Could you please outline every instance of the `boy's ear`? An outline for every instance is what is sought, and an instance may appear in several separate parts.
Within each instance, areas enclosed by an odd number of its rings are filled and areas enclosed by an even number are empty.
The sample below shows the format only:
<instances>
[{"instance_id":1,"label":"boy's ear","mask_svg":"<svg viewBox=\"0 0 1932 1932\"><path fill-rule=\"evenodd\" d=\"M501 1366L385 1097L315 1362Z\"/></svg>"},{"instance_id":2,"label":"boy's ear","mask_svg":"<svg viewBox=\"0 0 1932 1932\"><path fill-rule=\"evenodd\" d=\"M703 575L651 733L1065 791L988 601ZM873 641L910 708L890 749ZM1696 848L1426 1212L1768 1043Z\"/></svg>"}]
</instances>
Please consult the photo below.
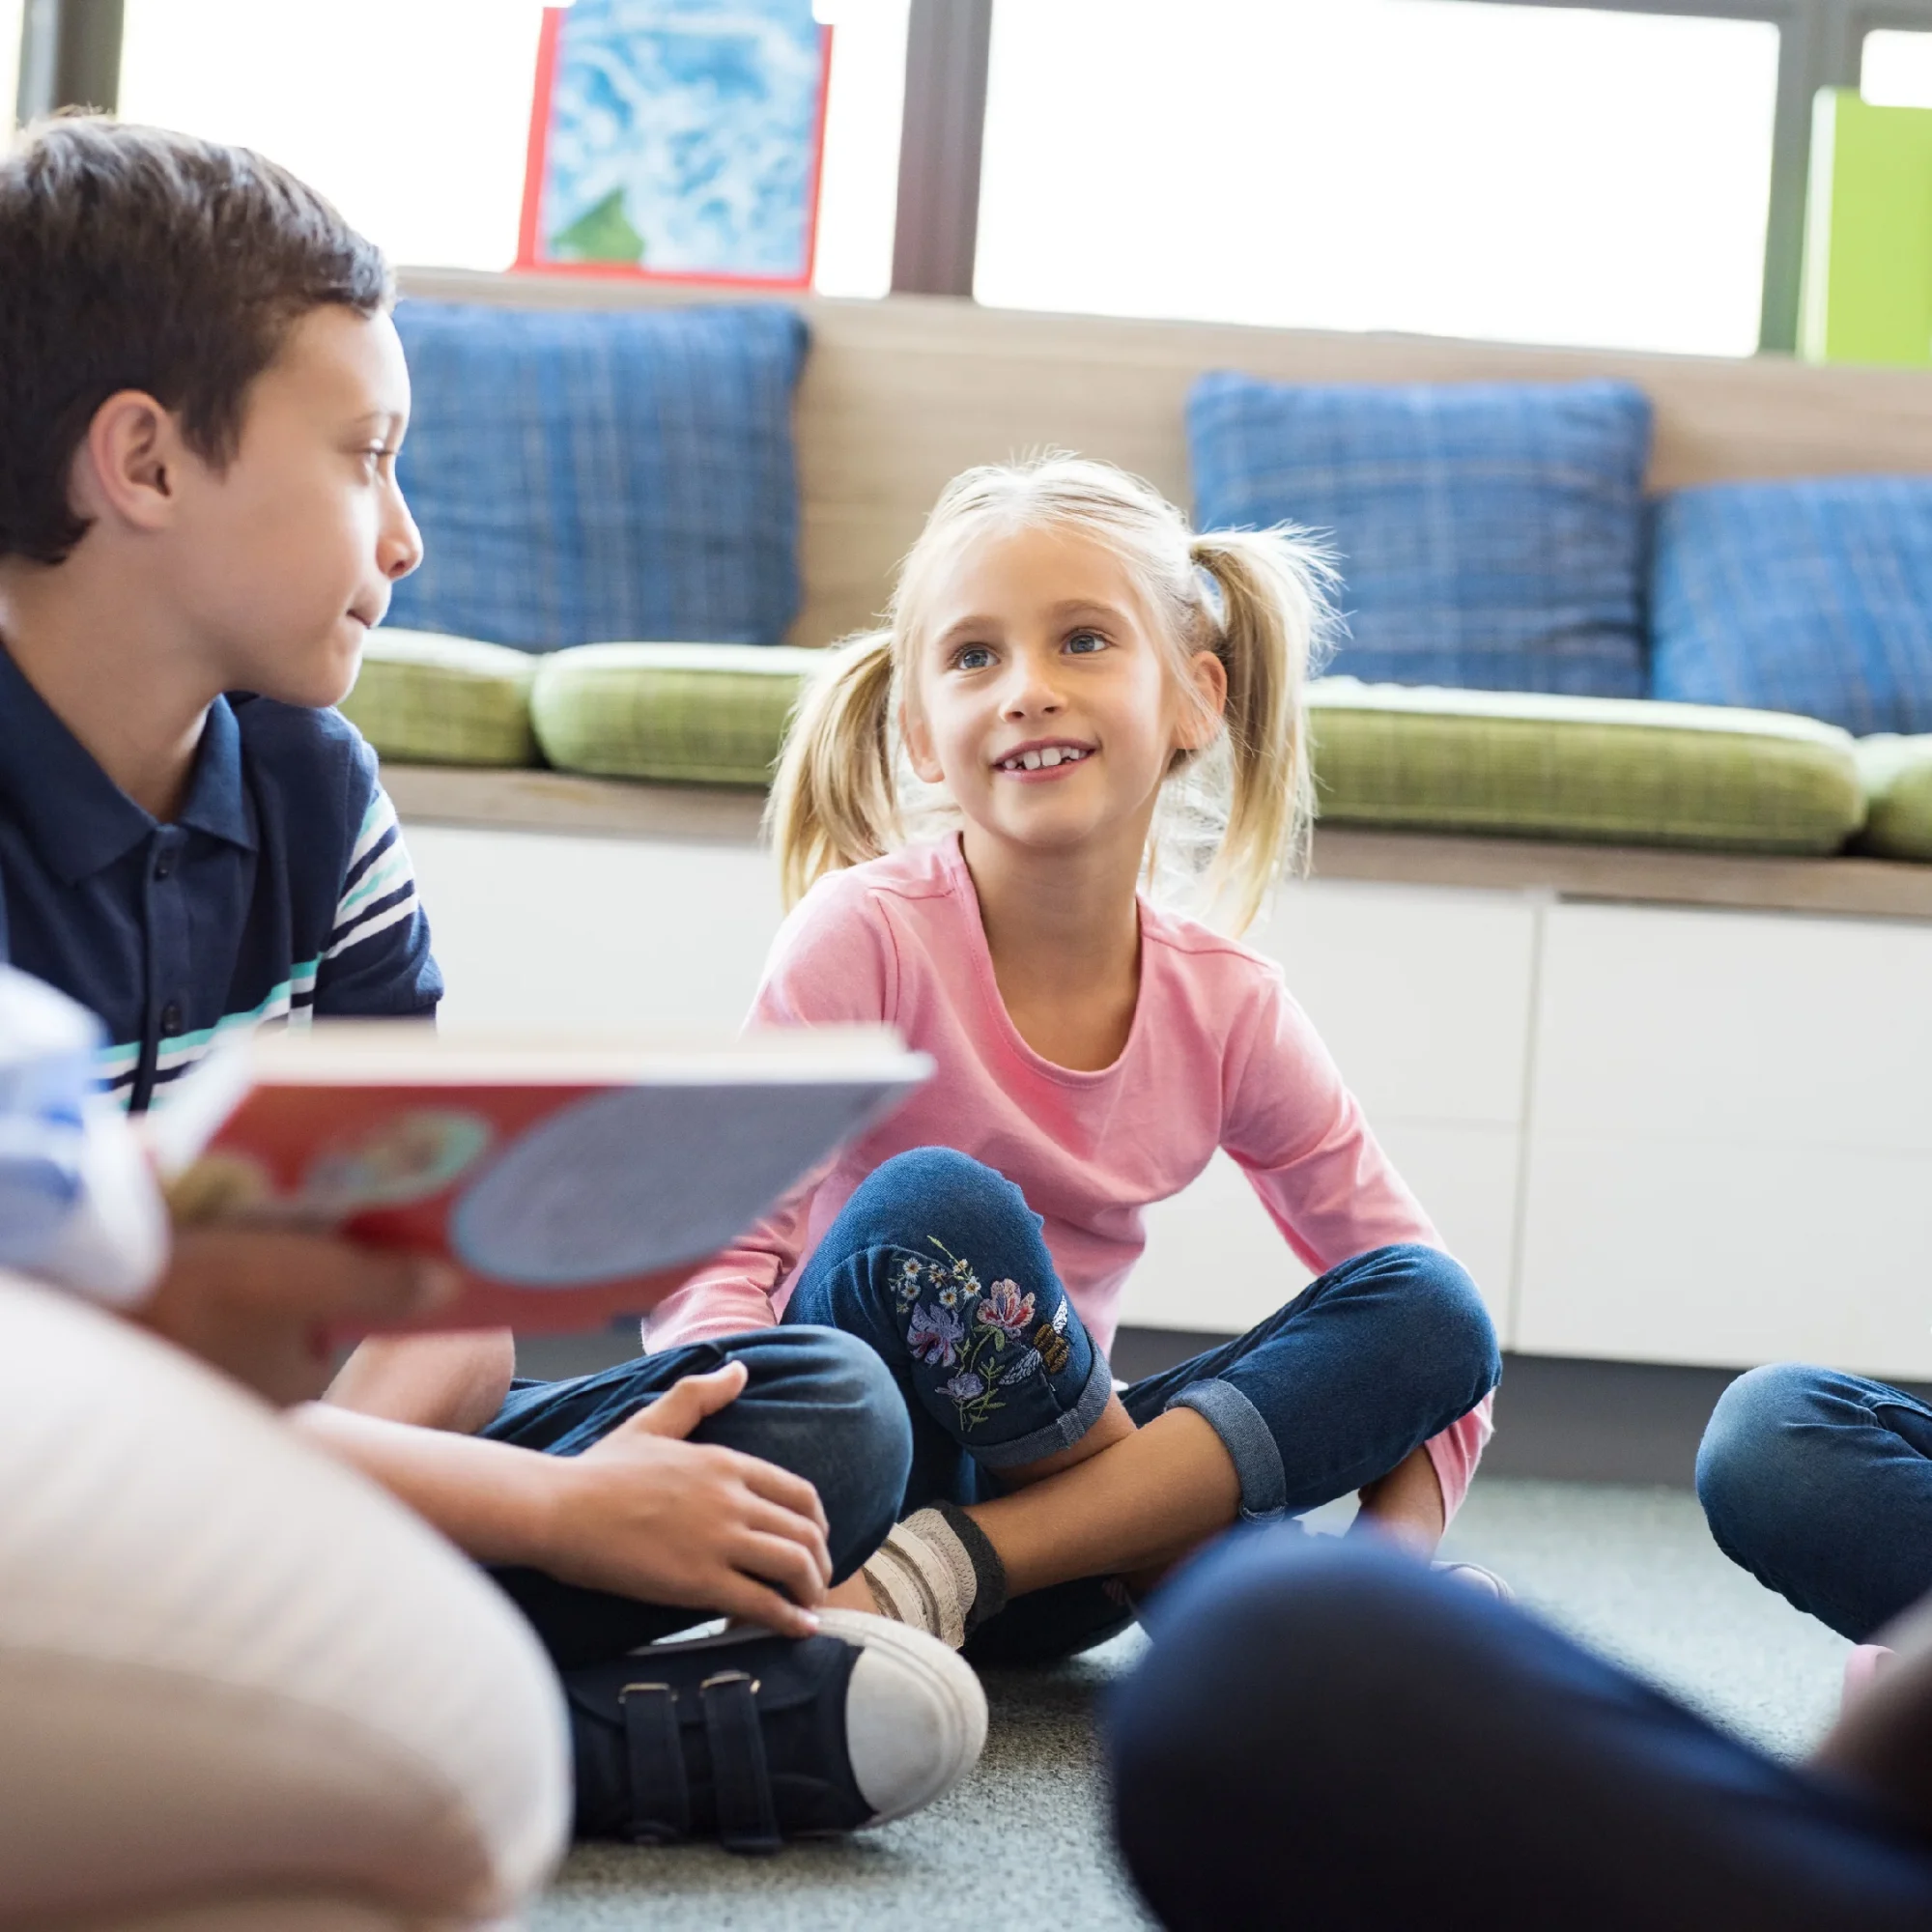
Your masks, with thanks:
<instances>
[{"instance_id":1,"label":"boy's ear","mask_svg":"<svg viewBox=\"0 0 1932 1932\"><path fill-rule=\"evenodd\" d=\"M1227 668L1216 653L1206 649L1195 652L1188 661L1187 676L1204 710L1184 705L1176 732L1176 749L1185 752L1197 752L1211 741L1225 714L1228 692Z\"/></svg>"},{"instance_id":2,"label":"boy's ear","mask_svg":"<svg viewBox=\"0 0 1932 1932\"><path fill-rule=\"evenodd\" d=\"M105 519L143 531L159 530L172 522L179 499L180 469L186 455L174 416L146 392L129 389L111 395L95 412L75 455L70 476L70 491L76 514L91 524Z\"/></svg>"},{"instance_id":3,"label":"boy's ear","mask_svg":"<svg viewBox=\"0 0 1932 1932\"><path fill-rule=\"evenodd\" d=\"M902 700L899 709L899 731L909 763L922 781L930 784L943 782L943 772L933 753L930 736L917 712Z\"/></svg>"}]
</instances>

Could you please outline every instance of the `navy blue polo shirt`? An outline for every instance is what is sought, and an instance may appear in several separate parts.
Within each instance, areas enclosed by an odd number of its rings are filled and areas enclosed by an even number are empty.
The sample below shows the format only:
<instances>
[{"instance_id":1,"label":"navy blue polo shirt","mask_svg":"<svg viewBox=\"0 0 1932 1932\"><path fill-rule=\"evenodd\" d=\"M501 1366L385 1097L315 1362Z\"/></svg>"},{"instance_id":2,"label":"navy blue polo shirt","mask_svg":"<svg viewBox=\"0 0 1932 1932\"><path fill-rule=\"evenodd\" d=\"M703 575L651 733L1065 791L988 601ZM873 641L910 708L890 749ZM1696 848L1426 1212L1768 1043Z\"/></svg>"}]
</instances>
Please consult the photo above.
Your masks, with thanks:
<instances>
[{"instance_id":1,"label":"navy blue polo shirt","mask_svg":"<svg viewBox=\"0 0 1932 1932\"><path fill-rule=\"evenodd\" d=\"M244 696L216 700L210 712L185 800L173 824L161 824L118 788L0 648L0 955L89 1007L106 1027L101 1081L138 1111L200 1060L218 1036L276 1020L302 1026L311 1015L431 1015L443 989L392 806L378 781L375 753L340 715Z\"/></svg>"}]
</instances>

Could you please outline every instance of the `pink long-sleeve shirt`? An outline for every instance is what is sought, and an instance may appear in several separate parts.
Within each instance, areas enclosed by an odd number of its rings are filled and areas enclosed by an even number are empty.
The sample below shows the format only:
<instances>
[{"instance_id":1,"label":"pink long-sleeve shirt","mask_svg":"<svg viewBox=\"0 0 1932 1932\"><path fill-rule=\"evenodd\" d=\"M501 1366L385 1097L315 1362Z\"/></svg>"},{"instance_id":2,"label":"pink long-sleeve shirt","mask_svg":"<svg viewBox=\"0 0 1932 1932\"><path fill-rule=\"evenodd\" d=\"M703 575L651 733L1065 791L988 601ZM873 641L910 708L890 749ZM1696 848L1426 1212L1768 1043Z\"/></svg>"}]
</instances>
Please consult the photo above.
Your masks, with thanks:
<instances>
[{"instance_id":1,"label":"pink long-sleeve shirt","mask_svg":"<svg viewBox=\"0 0 1932 1932\"><path fill-rule=\"evenodd\" d=\"M1018 1036L999 993L970 874L954 838L903 850L821 879L779 933L750 1021L758 1027L885 1021L938 1063L936 1078L650 1315L645 1337L655 1350L775 1323L792 1279L861 1181L886 1159L916 1147L946 1146L977 1158L1017 1184L1037 1214L1061 1280L1097 1348L1111 1351L1121 1290L1145 1247L1143 1209L1182 1190L1223 1147L1243 1170L1293 1251L1318 1274L1370 1249L1400 1242L1443 1243L1368 1128L1361 1110L1273 962L1196 923L1141 901L1141 986L1127 1043L1116 1063L1100 1071L1070 1070L1043 1060ZM1490 1432L1488 1401L1427 1444L1450 1515L1460 1505Z\"/></svg>"}]
</instances>

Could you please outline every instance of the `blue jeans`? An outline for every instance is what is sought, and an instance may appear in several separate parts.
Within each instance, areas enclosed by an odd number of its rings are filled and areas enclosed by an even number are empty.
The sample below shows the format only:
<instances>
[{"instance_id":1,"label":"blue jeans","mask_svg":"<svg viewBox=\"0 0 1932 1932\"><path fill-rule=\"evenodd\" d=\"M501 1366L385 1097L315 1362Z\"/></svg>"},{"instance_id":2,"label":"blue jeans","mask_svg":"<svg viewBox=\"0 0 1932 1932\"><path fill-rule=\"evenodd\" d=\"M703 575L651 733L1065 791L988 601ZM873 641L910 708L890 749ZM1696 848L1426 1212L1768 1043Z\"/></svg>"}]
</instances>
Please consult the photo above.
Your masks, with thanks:
<instances>
[{"instance_id":1,"label":"blue jeans","mask_svg":"<svg viewBox=\"0 0 1932 1932\"><path fill-rule=\"evenodd\" d=\"M1696 1486L1714 1539L1731 1559L1796 1605L1855 1641L1864 1641L1932 1588L1932 1410L1912 1396L1875 1381L1804 1365L1785 1364L1756 1369L1730 1385L1719 1401L1699 1447Z\"/></svg>"},{"instance_id":2,"label":"blue jeans","mask_svg":"<svg viewBox=\"0 0 1932 1932\"><path fill-rule=\"evenodd\" d=\"M801 1273L784 1320L840 1329L866 1341L887 1366L912 1428L912 1461L904 1510L940 1498L967 1503L1002 1492L1001 1473L1078 1442L1099 1417L1113 1390L1110 1371L1059 1283L1036 1215L1017 1187L986 1166L949 1149L919 1149L883 1163L855 1192ZM1308 1511L1385 1475L1417 1446L1471 1410L1501 1373L1492 1325L1471 1281L1451 1258L1423 1246L1390 1246L1344 1262L1246 1335L1127 1387L1122 1401L1137 1425L1178 1406L1194 1409L1215 1430L1236 1468L1242 1517L1256 1520ZM968 1652L979 1662L1023 1662L1068 1654L1123 1628L1132 1614L1119 1582L1095 1577L1022 1597L977 1634Z\"/></svg>"},{"instance_id":3,"label":"blue jeans","mask_svg":"<svg viewBox=\"0 0 1932 1932\"><path fill-rule=\"evenodd\" d=\"M1354 1539L1301 1537L1266 1529L1236 1536L1195 1563L1147 1606L1151 1651L1111 1702L1105 1726L1120 1840L1130 1873L1171 1932L1247 1932L1292 1924L1299 1932L1904 1932L1932 1925L1932 1846L1882 1809L1876 1794L1778 1763L1527 1615Z\"/></svg>"},{"instance_id":4,"label":"blue jeans","mask_svg":"<svg viewBox=\"0 0 1932 1932\"><path fill-rule=\"evenodd\" d=\"M735 1401L698 1425L690 1439L755 1456L812 1482L828 1520L835 1582L852 1574L877 1547L896 1517L911 1459L908 1426L891 1380L873 1352L849 1337L809 1327L782 1327L643 1356L590 1376L553 1382L517 1382L498 1415L481 1433L485 1437L558 1456L580 1455L688 1375L706 1373L736 1359L747 1364L749 1382ZM504 1567L491 1573L526 1615L560 1669L609 1661L701 1619L703 1611L648 1603L566 1583L534 1569Z\"/></svg>"}]
</instances>

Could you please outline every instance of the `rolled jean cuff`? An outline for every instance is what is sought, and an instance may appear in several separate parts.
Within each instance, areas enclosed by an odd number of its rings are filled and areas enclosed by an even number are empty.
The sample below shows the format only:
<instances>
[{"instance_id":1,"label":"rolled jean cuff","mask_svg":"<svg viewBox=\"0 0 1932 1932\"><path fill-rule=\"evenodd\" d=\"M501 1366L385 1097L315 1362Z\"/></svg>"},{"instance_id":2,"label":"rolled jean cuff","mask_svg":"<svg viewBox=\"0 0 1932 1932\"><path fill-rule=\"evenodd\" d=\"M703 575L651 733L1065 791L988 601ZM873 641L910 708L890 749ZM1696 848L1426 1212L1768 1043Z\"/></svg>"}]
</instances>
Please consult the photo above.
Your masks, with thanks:
<instances>
[{"instance_id":1,"label":"rolled jean cuff","mask_svg":"<svg viewBox=\"0 0 1932 1932\"><path fill-rule=\"evenodd\" d=\"M1072 1445L1088 1433L1098 1420L1113 1393L1112 1372L1107 1361L1095 1348L1089 1376L1074 1406L1045 1425L1017 1439L995 1444L972 1443L969 1452L984 1467L995 1470L1028 1464Z\"/></svg>"},{"instance_id":2,"label":"rolled jean cuff","mask_svg":"<svg viewBox=\"0 0 1932 1932\"><path fill-rule=\"evenodd\" d=\"M1183 1387L1166 1406L1186 1406L1198 1412L1216 1433L1236 1467L1239 1486L1242 1518L1252 1520L1281 1515L1288 1501L1286 1476L1280 1451L1265 1421L1252 1402L1236 1387L1223 1379L1207 1379Z\"/></svg>"}]
</instances>

